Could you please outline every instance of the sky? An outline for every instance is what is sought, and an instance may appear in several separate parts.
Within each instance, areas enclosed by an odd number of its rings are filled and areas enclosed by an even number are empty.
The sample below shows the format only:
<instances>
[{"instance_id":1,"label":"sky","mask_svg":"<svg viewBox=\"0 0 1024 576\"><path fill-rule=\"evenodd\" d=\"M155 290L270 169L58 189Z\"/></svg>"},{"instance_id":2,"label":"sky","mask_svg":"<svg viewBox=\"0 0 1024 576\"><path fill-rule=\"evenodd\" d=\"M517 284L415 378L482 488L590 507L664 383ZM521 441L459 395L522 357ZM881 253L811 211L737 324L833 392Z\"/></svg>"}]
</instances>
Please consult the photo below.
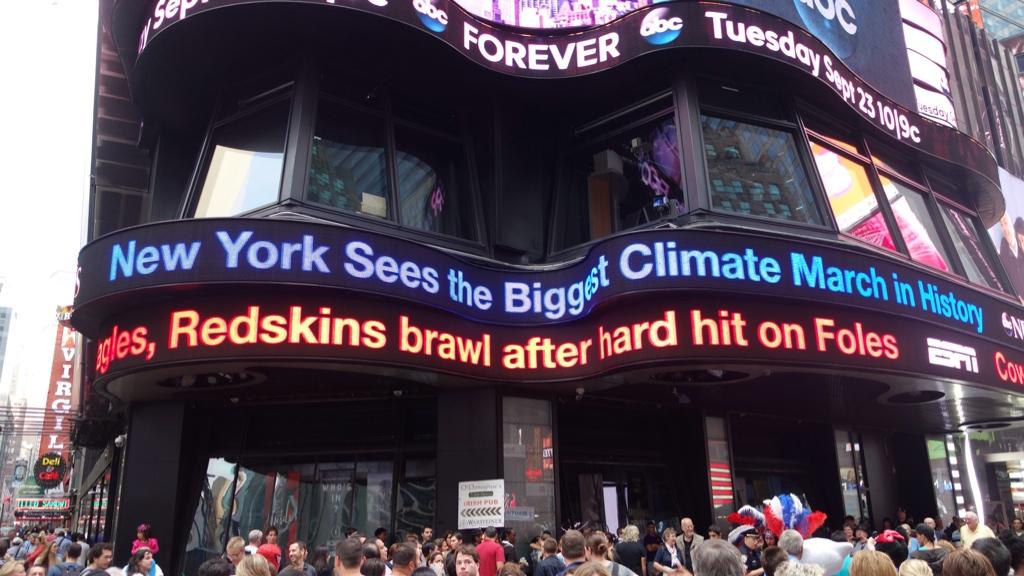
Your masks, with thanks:
<instances>
[{"instance_id":1,"label":"sky","mask_svg":"<svg viewBox=\"0 0 1024 576\"><path fill-rule=\"evenodd\" d=\"M83 220L87 202L92 127L98 8L96 0L4 0L4 16L0 20L0 68L4 79L0 97L0 283L0 306L13 306L16 317L9 342L0 387L9 387L16 373L20 395L24 395L31 407L44 405L56 332L55 307L72 303L77 252L83 242Z\"/></svg>"}]
</instances>

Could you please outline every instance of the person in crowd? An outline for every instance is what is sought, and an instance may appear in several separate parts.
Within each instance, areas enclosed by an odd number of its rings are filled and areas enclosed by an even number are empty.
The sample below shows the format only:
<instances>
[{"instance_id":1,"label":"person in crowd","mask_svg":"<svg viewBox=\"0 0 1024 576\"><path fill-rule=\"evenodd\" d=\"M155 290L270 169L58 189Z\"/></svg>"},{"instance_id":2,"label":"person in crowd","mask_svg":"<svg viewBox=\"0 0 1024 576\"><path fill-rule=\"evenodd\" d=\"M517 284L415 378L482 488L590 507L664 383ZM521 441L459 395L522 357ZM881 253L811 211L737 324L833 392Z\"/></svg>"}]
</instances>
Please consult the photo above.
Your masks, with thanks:
<instances>
[{"instance_id":1,"label":"person in crowd","mask_svg":"<svg viewBox=\"0 0 1024 576\"><path fill-rule=\"evenodd\" d=\"M12 559L16 559L22 546L24 542L22 538L15 536L11 541L11 545L7 552L6 556Z\"/></svg>"},{"instance_id":2,"label":"person in crowd","mask_svg":"<svg viewBox=\"0 0 1024 576\"><path fill-rule=\"evenodd\" d=\"M507 563L514 563L516 554L515 550L516 532L514 528L507 528L504 532L503 537L500 543L502 547L506 564Z\"/></svg>"},{"instance_id":3,"label":"person in crowd","mask_svg":"<svg viewBox=\"0 0 1024 576\"><path fill-rule=\"evenodd\" d=\"M1024 520L1016 516L1011 523L1011 530L1014 536L1018 538L1024 538Z\"/></svg>"},{"instance_id":4,"label":"person in crowd","mask_svg":"<svg viewBox=\"0 0 1024 576\"><path fill-rule=\"evenodd\" d=\"M729 536L729 542L738 548L742 560L745 567L745 574L748 576L761 576L764 571L762 564L760 552L761 541L755 528L751 526L741 526L732 531Z\"/></svg>"},{"instance_id":5,"label":"person in crowd","mask_svg":"<svg viewBox=\"0 0 1024 576\"><path fill-rule=\"evenodd\" d=\"M137 529L137 537L132 544L132 554L135 554L139 549L144 547L150 550L155 556L159 551L159 544L156 538L152 537L150 524L142 523Z\"/></svg>"},{"instance_id":6,"label":"person in crowd","mask_svg":"<svg viewBox=\"0 0 1024 576\"><path fill-rule=\"evenodd\" d=\"M46 572L46 568L40 565L35 565L28 568L27 576L45 576Z\"/></svg>"},{"instance_id":7,"label":"person in crowd","mask_svg":"<svg viewBox=\"0 0 1024 576\"><path fill-rule=\"evenodd\" d=\"M306 561L308 554L308 549L305 543L301 541L295 541L289 545L288 552L289 567L308 576L317 576L315 569Z\"/></svg>"},{"instance_id":8,"label":"person in crowd","mask_svg":"<svg viewBox=\"0 0 1024 576\"><path fill-rule=\"evenodd\" d=\"M202 563L198 569L197 576L231 576L235 573L235 568L232 564L221 557L217 557Z\"/></svg>"},{"instance_id":9,"label":"person in crowd","mask_svg":"<svg viewBox=\"0 0 1024 576\"><path fill-rule=\"evenodd\" d=\"M1024 539L1013 536L1012 530L1005 530L1000 535L1000 539L1009 552L1010 556L1010 569L1014 576L1024 576Z\"/></svg>"},{"instance_id":10,"label":"person in crowd","mask_svg":"<svg viewBox=\"0 0 1024 576\"><path fill-rule=\"evenodd\" d=\"M47 550L48 546L45 540L45 534L41 532L35 534L29 541L31 542L32 546L25 559L26 565L29 569L36 564L37 559L44 555Z\"/></svg>"},{"instance_id":11,"label":"person in crowd","mask_svg":"<svg viewBox=\"0 0 1024 576\"><path fill-rule=\"evenodd\" d=\"M854 544L855 540L855 526L848 524L844 524L842 532L843 532L846 541L851 544Z\"/></svg>"},{"instance_id":12,"label":"person in crowd","mask_svg":"<svg viewBox=\"0 0 1024 576\"><path fill-rule=\"evenodd\" d=\"M380 540L386 544L388 539L387 530L382 527L378 527L374 532L374 538Z\"/></svg>"},{"instance_id":13,"label":"person in crowd","mask_svg":"<svg viewBox=\"0 0 1024 576\"><path fill-rule=\"evenodd\" d=\"M506 562L498 573L498 576L526 576L518 563ZM425 574L422 576L429 576L431 575ZM414 574L413 576L419 576Z\"/></svg>"},{"instance_id":14,"label":"person in crowd","mask_svg":"<svg viewBox=\"0 0 1024 576\"><path fill-rule=\"evenodd\" d=\"M656 555L661 546L661 539L657 533L655 522L648 522L646 526L646 531L644 535L642 543L646 552L646 560L647 572L644 576L655 576L653 568L653 563Z\"/></svg>"},{"instance_id":15,"label":"person in crowd","mask_svg":"<svg viewBox=\"0 0 1024 576\"><path fill-rule=\"evenodd\" d=\"M334 567L330 561L329 550L326 546L317 546L314 550L310 564L314 569L317 576L332 576L334 569Z\"/></svg>"},{"instance_id":16,"label":"person in crowd","mask_svg":"<svg viewBox=\"0 0 1024 576\"><path fill-rule=\"evenodd\" d=\"M868 545L868 539L870 536L870 529L866 524L861 524L856 527L854 531L854 539L852 543L854 547L854 553L856 553L866 549Z\"/></svg>"},{"instance_id":17,"label":"person in crowd","mask_svg":"<svg viewBox=\"0 0 1024 576\"><path fill-rule=\"evenodd\" d=\"M263 532L258 529L252 529L248 534L248 543L244 548L245 555L255 555L262 544L263 536Z\"/></svg>"},{"instance_id":18,"label":"person in crowd","mask_svg":"<svg viewBox=\"0 0 1024 576\"><path fill-rule=\"evenodd\" d=\"M79 576L89 576L100 572L104 572L109 567L113 557L113 552L112 545L108 543L102 542L93 545L90 549L86 558L87 565ZM222 576L220 575L209 575L212 576Z\"/></svg>"},{"instance_id":19,"label":"person in crowd","mask_svg":"<svg viewBox=\"0 0 1024 576\"><path fill-rule=\"evenodd\" d=\"M918 550L911 555L911 558L921 560L927 563L932 570L934 576L941 576L943 563L948 551L944 548L935 545L935 530L923 523L915 526L915 534L919 545Z\"/></svg>"},{"instance_id":20,"label":"person in crowd","mask_svg":"<svg viewBox=\"0 0 1024 576\"><path fill-rule=\"evenodd\" d=\"M697 550L694 558L695 576L743 576L745 569L740 553L735 546L721 539L707 541Z\"/></svg>"},{"instance_id":21,"label":"person in crowd","mask_svg":"<svg viewBox=\"0 0 1024 576\"><path fill-rule=\"evenodd\" d=\"M949 524L944 529L942 539L948 541L953 541L955 536L959 540L959 531L963 524L963 520L957 516L952 516Z\"/></svg>"},{"instance_id":22,"label":"person in crowd","mask_svg":"<svg viewBox=\"0 0 1024 576\"><path fill-rule=\"evenodd\" d=\"M87 558L90 550L89 546L85 539L84 535L79 532L73 532L71 535L72 542L80 544L81 552L80 559L84 561L85 558Z\"/></svg>"},{"instance_id":23,"label":"person in crowd","mask_svg":"<svg viewBox=\"0 0 1024 576\"><path fill-rule=\"evenodd\" d=\"M556 576L565 569L565 564L558 554L558 544L552 537L548 537L543 540L543 553L542 558L538 566L538 572L533 576Z\"/></svg>"},{"instance_id":24,"label":"person in crowd","mask_svg":"<svg viewBox=\"0 0 1024 576\"><path fill-rule=\"evenodd\" d=\"M363 576L385 576L386 567L385 563L379 558L366 558L363 562L360 568L360 573Z\"/></svg>"},{"instance_id":25,"label":"person in crowd","mask_svg":"<svg viewBox=\"0 0 1024 576\"><path fill-rule=\"evenodd\" d=\"M680 554L680 560L683 566L688 572L693 573L693 566L692 557L693 553L704 540L703 536L695 533L694 524L691 518L683 517L680 522L681 532L680 538L677 536L676 545Z\"/></svg>"},{"instance_id":26,"label":"person in crowd","mask_svg":"<svg viewBox=\"0 0 1024 576\"><path fill-rule=\"evenodd\" d=\"M560 548L565 564L565 568L557 576L564 576L574 574L577 567L586 561L586 544L584 536L580 531L574 530L569 530L562 536Z\"/></svg>"},{"instance_id":27,"label":"person in crowd","mask_svg":"<svg viewBox=\"0 0 1024 576\"><path fill-rule=\"evenodd\" d=\"M238 565L245 556L245 540L238 536L235 536L229 539L225 548L224 558L230 562L236 569Z\"/></svg>"},{"instance_id":28,"label":"person in crowd","mask_svg":"<svg viewBox=\"0 0 1024 576\"><path fill-rule=\"evenodd\" d=\"M69 548L73 541L72 540L65 530L61 529L56 532L56 537L55 541L57 545L57 558L58 562L64 562Z\"/></svg>"},{"instance_id":29,"label":"person in crowd","mask_svg":"<svg viewBox=\"0 0 1024 576\"><path fill-rule=\"evenodd\" d=\"M139 547L132 555L129 560L126 572L126 576L149 576L153 561L153 555L150 549L143 547Z\"/></svg>"},{"instance_id":30,"label":"person in crowd","mask_svg":"<svg viewBox=\"0 0 1024 576\"><path fill-rule=\"evenodd\" d=\"M594 531L587 540L586 552L586 556L589 561L597 562L608 570L611 576L637 576L639 575L624 565L609 559L608 558L611 547L606 534L600 531Z\"/></svg>"},{"instance_id":31,"label":"person in crowd","mask_svg":"<svg viewBox=\"0 0 1024 576\"><path fill-rule=\"evenodd\" d=\"M787 561L794 562L799 562L803 554L803 550L804 540L801 534L795 530L789 529L783 531L779 538L778 547L787 553Z\"/></svg>"},{"instance_id":32,"label":"person in crowd","mask_svg":"<svg viewBox=\"0 0 1024 576\"><path fill-rule=\"evenodd\" d=\"M256 554L251 554L245 556L237 566L235 572L237 576L272 576L272 568L264 557Z\"/></svg>"},{"instance_id":33,"label":"person in crowd","mask_svg":"<svg viewBox=\"0 0 1024 576\"><path fill-rule=\"evenodd\" d=\"M476 551L479 557L479 572L480 576L497 576L498 569L499 571L506 560L503 546L497 542L497 530L493 527L489 527L485 529L481 543L476 547Z\"/></svg>"},{"instance_id":34,"label":"person in crowd","mask_svg":"<svg viewBox=\"0 0 1024 576\"><path fill-rule=\"evenodd\" d=\"M984 555L975 550L967 548L962 548L954 551L945 558L942 571L945 576L997 576L991 563Z\"/></svg>"},{"instance_id":35,"label":"person in crowd","mask_svg":"<svg viewBox=\"0 0 1024 576\"><path fill-rule=\"evenodd\" d=\"M573 572L573 576L610 576L609 572L604 566L597 562L589 561L582 564Z\"/></svg>"},{"instance_id":36,"label":"person in crowd","mask_svg":"<svg viewBox=\"0 0 1024 576\"><path fill-rule=\"evenodd\" d=\"M32 566L41 566L44 570L44 576L48 573L51 567L55 567L60 563L57 557L57 551L58 547L56 541L53 541L41 547L43 553L38 556Z\"/></svg>"},{"instance_id":37,"label":"person in crowd","mask_svg":"<svg viewBox=\"0 0 1024 576\"><path fill-rule=\"evenodd\" d=\"M474 545L462 545L454 550L456 576L478 576L480 567L480 557Z\"/></svg>"},{"instance_id":38,"label":"person in crowd","mask_svg":"<svg viewBox=\"0 0 1024 576\"><path fill-rule=\"evenodd\" d=\"M392 558L392 574L396 576L412 576L412 574L418 567L418 554L416 549L411 543L408 542L395 546Z\"/></svg>"},{"instance_id":39,"label":"person in crowd","mask_svg":"<svg viewBox=\"0 0 1024 576\"><path fill-rule=\"evenodd\" d=\"M428 557L427 562L427 566L433 570L436 576L444 576L444 571L445 557L444 553L439 550L434 550Z\"/></svg>"},{"instance_id":40,"label":"person in crowd","mask_svg":"<svg viewBox=\"0 0 1024 576\"><path fill-rule=\"evenodd\" d=\"M8 560L0 568L0 576L26 576L26 573L23 562L12 560Z\"/></svg>"},{"instance_id":41,"label":"person in crowd","mask_svg":"<svg viewBox=\"0 0 1024 576\"><path fill-rule=\"evenodd\" d=\"M335 576L360 576L362 566L366 560L362 550L363 546L357 538L348 537L342 540L337 543L335 549L334 570Z\"/></svg>"},{"instance_id":42,"label":"person in crowd","mask_svg":"<svg viewBox=\"0 0 1024 576\"><path fill-rule=\"evenodd\" d=\"M904 543L905 537L895 530L887 530L875 537L875 550L883 553L889 556L895 566L900 566L908 557L908 548Z\"/></svg>"},{"instance_id":43,"label":"person in crowd","mask_svg":"<svg viewBox=\"0 0 1024 576\"><path fill-rule=\"evenodd\" d=\"M896 515L896 525L902 524L915 525L912 517L908 515L906 508L901 506L897 508Z\"/></svg>"},{"instance_id":44,"label":"person in crowd","mask_svg":"<svg viewBox=\"0 0 1024 576\"><path fill-rule=\"evenodd\" d=\"M970 548L975 540L982 538L995 538L995 535L989 527L981 523L977 514L972 511L968 511L965 515L966 524L960 527L960 537L963 548Z\"/></svg>"},{"instance_id":45,"label":"person in crowd","mask_svg":"<svg viewBox=\"0 0 1024 576\"><path fill-rule=\"evenodd\" d=\"M928 563L922 560L916 559L908 559L899 566L898 572L899 576L934 576L932 570Z\"/></svg>"},{"instance_id":46,"label":"person in crowd","mask_svg":"<svg viewBox=\"0 0 1024 576\"><path fill-rule=\"evenodd\" d=\"M76 543L71 543L67 550L64 561L50 567L47 572L47 576L79 576L83 569L83 567L80 562L81 552L81 546Z\"/></svg>"},{"instance_id":47,"label":"person in crowd","mask_svg":"<svg viewBox=\"0 0 1024 576\"><path fill-rule=\"evenodd\" d=\"M678 549L676 532L673 528L669 527L662 530L662 538L663 546L657 551L653 564L648 564L653 567L653 572L649 572L649 576L659 576L663 574L674 574L683 568Z\"/></svg>"},{"instance_id":48,"label":"person in crowd","mask_svg":"<svg viewBox=\"0 0 1024 576\"><path fill-rule=\"evenodd\" d=\"M762 536L762 544L761 549L763 550L768 547L775 547L779 546L779 540L777 536L770 530L766 530Z\"/></svg>"},{"instance_id":49,"label":"person in crowd","mask_svg":"<svg viewBox=\"0 0 1024 576\"><path fill-rule=\"evenodd\" d=\"M639 529L634 525L631 524L624 527L620 541L614 545L614 553L618 562L636 574L646 576L646 558L643 547L639 542Z\"/></svg>"},{"instance_id":50,"label":"person in crowd","mask_svg":"<svg viewBox=\"0 0 1024 576\"><path fill-rule=\"evenodd\" d=\"M854 554L850 569L850 576L897 576L897 572L895 566L889 556L881 552L869 550L863 550Z\"/></svg>"},{"instance_id":51,"label":"person in crowd","mask_svg":"<svg viewBox=\"0 0 1024 576\"><path fill-rule=\"evenodd\" d=\"M265 538L266 542L257 548L257 553L265 557L272 567L279 570L282 566L283 554L278 542L278 531L276 527L270 526L265 532Z\"/></svg>"},{"instance_id":52,"label":"person in crowd","mask_svg":"<svg viewBox=\"0 0 1024 576\"><path fill-rule=\"evenodd\" d=\"M789 555L781 548L777 546L763 548L762 555L762 562L765 576L776 576L776 571L781 564L789 562Z\"/></svg>"},{"instance_id":53,"label":"person in crowd","mask_svg":"<svg viewBox=\"0 0 1024 576\"><path fill-rule=\"evenodd\" d=\"M422 528L421 533L422 542L425 543L429 541L434 541L434 532L432 527L426 526Z\"/></svg>"},{"instance_id":54,"label":"person in crowd","mask_svg":"<svg viewBox=\"0 0 1024 576\"><path fill-rule=\"evenodd\" d=\"M824 568L819 565L797 562L788 561L781 564L777 569L776 573L779 576L824 576Z\"/></svg>"},{"instance_id":55,"label":"person in crowd","mask_svg":"<svg viewBox=\"0 0 1024 576\"><path fill-rule=\"evenodd\" d=\"M1009 550L1005 547L1001 541L995 538L982 538L974 540L970 548L980 553L986 557L992 565L997 576L1008 576L1011 571L1011 558Z\"/></svg>"},{"instance_id":56,"label":"person in crowd","mask_svg":"<svg viewBox=\"0 0 1024 576\"><path fill-rule=\"evenodd\" d=\"M722 539L722 529L717 525L712 524L707 530L708 534L708 539Z\"/></svg>"}]
</instances>

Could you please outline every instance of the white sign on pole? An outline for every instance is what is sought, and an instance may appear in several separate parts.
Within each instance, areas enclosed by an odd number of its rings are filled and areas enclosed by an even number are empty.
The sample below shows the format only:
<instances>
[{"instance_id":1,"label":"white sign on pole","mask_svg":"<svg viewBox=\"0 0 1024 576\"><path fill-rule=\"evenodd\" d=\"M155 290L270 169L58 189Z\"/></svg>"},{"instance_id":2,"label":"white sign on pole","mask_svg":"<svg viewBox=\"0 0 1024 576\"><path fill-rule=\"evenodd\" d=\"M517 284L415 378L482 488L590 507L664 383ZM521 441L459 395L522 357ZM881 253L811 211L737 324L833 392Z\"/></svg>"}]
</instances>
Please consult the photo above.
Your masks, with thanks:
<instances>
[{"instance_id":1,"label":"white sign on pole","mask_svg":"<svg viewBox=\"0 0 1024 576\"><path fill-rule=\"evenodd\" d=\"M458 517L458 529L473 529L491 527L504 527L505 515L505 495L503 479L459 482Z\"/></svg>"}]
</instances>

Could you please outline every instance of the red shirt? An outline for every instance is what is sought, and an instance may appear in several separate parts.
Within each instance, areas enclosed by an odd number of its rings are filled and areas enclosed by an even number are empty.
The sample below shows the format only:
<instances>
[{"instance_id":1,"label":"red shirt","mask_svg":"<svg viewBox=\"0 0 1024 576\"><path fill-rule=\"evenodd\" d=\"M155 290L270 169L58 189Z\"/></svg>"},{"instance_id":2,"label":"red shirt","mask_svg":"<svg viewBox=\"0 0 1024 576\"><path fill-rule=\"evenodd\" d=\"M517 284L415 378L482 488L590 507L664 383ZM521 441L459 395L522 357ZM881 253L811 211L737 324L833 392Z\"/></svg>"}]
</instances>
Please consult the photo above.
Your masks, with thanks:
<instances>
[{"instance_id":1,"label":"red shirt","mask_svg":"<svg viewBox=\"0 0 1024 576\"><path fill-rule=\"evenodd\" d=\"M502 546L496 542L488 540L484 540L476 549L480 557L480 563L479 576L496 576L497 572L497 562L505 562L504 551Z\"/></svg>"}]
</instances>

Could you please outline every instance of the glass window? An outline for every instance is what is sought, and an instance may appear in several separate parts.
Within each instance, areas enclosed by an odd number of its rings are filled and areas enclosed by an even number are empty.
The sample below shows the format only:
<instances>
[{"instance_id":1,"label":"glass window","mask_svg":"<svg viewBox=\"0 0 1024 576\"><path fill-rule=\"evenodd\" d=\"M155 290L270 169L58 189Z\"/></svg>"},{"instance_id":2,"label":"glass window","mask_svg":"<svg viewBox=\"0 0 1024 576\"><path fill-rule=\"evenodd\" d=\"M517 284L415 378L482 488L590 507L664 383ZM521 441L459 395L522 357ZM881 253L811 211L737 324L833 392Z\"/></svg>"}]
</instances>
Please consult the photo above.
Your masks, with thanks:
<instances>
[{"instance_id":1,"label":"glass window","mask_svg":"<svg viewBox=\"0 0 1024 576\"><path fill-rule=\"evenodd\" d=\"M543 530L555 531L554 450L552 441L551 404L548 400L507 397L503 399L503 442L506 513L505 527L515 528L517 532L516 558L529 555L529 541Z\"/></svg>"},{"instance_id":2,"label":"glass window","mask_svg":"<svg viewBox=\"0 0 1024 576\"><path fill-rule=\"evenodd\" d=\"M234 216L278 201L283 167L288 110L288 101L282 101L215 128L211 136L211 151L207 160L194 216L199 217Z\"/></svg>"},{"instance_id":3,"label":"glass window","mask_svg":"<svg viewBox=\"0 0 1024 576\"><path fill-rule=\"evenodd\" d=\"M811 149L832 210L841 231L865 242L891 250L896 250L892 235L886 223L871 185L866 167L859 162L848 158L812 141Z\"/></svg>"},{"instance_id":4,"label":"glass window","mask_svg":"<svg viewBox=\"0 0 1024 576\"><path fill-rule=\"evenodd\" d=\"M967 276L970 281L996 289L1003 289L997 273L986 256L986 250L983 243L981 230L977 218L946 204L939 203L940 211L944 220Z\"/></svg>"},{"instance_id":5,"label":"glass window","mask_svg":"<svg viewBox=\"0 0 1024 576\"><path fill-rule=\"evenodd\" d=\"M897 225L906 244L910 256L913 260L945 272L950 271L947 254L942 246L938 230L929 213L925 196L910 187L884 175L879 175L886 196L891 204Z\"/></svg>"},{"instance_id":6,"label":"glass window","mask_svg":"<svg viewBox=\"0 0 1024 576\"><path fill-rule=\"evenodd\" d=\"M341 210L385 218L389 218L386 152L386 125L384 119L328 100L321 100L314 137L308 187L305 196L307 201Z\"/></svg>"},{"instance_id":7,"label":"glass window","mask_svg":"<svg viewBox=\"0 0 1024 576\"><path fill-rule=\"evenodd\" d=\"M436 465L434 459L423 459L419 460L407 460L405 464L404 479L400 484L398 493L399 499L396 509L396 531L409 531L418 533L425 527L433 527L436 504Z\"/></svg>"},{"instance_id":8,"label":"glass window","mask_svg":"<svg viewBox=\"0 0 1024 576\"><path fill-rule=\"evenodd\" d=\"M862 459L860 443L860 435L844 430L836 429L834 434L840 485L846 515L856 518L862 518L867 516L868 506L868 494L863 471L861 464Z\"/></svg>"},{"instance_id":9,"label":"glass window","mask_svg":"<svg viewBox=\"0 0 1024 576\"><path fill-rule=\"evenodd\" d=\"M463 198L463 177L467 171L463 147L457 140L434 135L425 131L396 125L396 168L401 224L422 230L469 239L475 239L472 217L473 212Z\"/></svg>"},{"instance_id":10,"label":"glass window","mask_svg":"<svg viewBox=\"0 0 1024 576\"><path fill-rule=\"evenodd\" d=\"M559 248L565 248L682 213L683 204L678 133L673 116L669 114L628 125L609 136L599 137L570 152L566 159L564 193L559 204Z\"/></svg>"},{"instance_id":11,"label":"glass window","mask_svg":"<svg viewBox=\"0 0 1024 576\"><path fill-rule=\"evenodd\" d=\"M741 214L813 224L822 224L822 218L815 204L813 193L800 160L793 136L788 132L718 117L701 114L701 122L713 209Z\"/></svg>"},{"instance_id":12,"label":"glass window","mask_svg":"<svg viewBox=\"0 0 1024 576\"><path fill-rule=\"evenodd\" d=\"M197 507L193 516L189 537L185 548L186 552L185 565L187 574L195 573L200 565L207 560L220 555L229 535L229 515L233 502L236 465L222 458L214 458L209 460Z\"/></svg>"},{"instance_id":13,"label":"glass window","mask_svg":"<svg viewBox=\"0 0 1024 576\"><path fill-rule=\"evenodd\" d=\"M955 514L957 510L953 485L946 447L946 441L942 436L926 437L926 442L933 487L933 491L935 495L936 509L940 517L947 518Z\"/></svg>"},{"instance_id":14,"label":"glass window","mask_svg":"<svg viewBox=\"0 0 1024 576\"><path fill-rule=\"evenodd\" d=\"M728 526L728 515L735 511L733 475L731 464L731 453L726 428L726 420L721 417L706 417L705 422L709 475L714 521L720 526Z\"/></svg>"}]
</instances>

